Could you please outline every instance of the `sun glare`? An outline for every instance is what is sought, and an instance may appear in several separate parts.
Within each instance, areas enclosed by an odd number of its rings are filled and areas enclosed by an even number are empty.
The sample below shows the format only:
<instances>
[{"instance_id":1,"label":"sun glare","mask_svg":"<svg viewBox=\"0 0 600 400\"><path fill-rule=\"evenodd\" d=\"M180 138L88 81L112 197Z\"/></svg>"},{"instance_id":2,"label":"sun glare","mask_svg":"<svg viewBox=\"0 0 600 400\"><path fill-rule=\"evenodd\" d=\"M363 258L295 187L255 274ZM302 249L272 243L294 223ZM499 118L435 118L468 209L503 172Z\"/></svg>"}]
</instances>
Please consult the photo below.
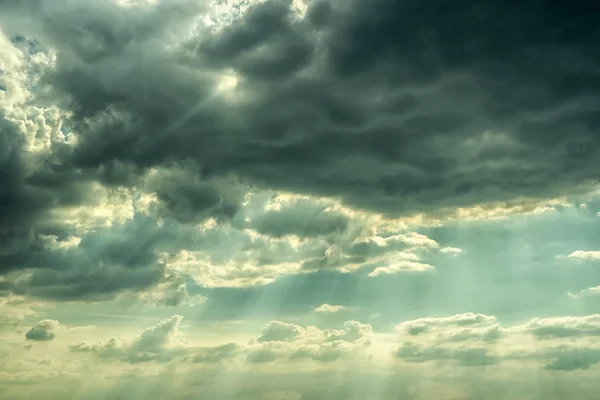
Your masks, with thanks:
<instances>
[{"instance_id":1,"label":"sun glare","mask_svg":"<svg viewBox=\"0 0 600 400\"><path fill-rule=\"evenodd\" d=\"M221 74L218 79L217 88L217 92L222 95L226 95L230 94L235 91L239 84L240 80L238 75L232 70L228 70Z\"/></svg>"}]
</instances>

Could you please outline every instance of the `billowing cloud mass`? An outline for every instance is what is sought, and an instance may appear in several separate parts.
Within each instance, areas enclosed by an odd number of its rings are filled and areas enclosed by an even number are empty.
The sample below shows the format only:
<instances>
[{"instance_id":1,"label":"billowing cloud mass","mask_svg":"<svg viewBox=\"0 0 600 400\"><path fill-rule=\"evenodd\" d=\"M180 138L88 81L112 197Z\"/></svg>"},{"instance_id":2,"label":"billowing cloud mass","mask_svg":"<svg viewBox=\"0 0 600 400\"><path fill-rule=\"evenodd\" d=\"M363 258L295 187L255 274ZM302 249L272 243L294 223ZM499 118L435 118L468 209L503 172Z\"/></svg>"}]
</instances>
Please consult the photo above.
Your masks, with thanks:
<instances>
[{"instance_id":1,"label":"billowing cloud mass","mask_svg":"<svg viewBox=\"0 0 600 400\"><path fill-rule=\"evenodd\" d=\"M0 0L0 397L19 399L268 399L591 398L600 362L600 249L600 156L600 27L592 1L576 3L370 0Z\"/></svg>"},{"instance_id":2,"label":"billowing cloud mass","mask_svg":"<svg viewBox=\"0 0 600 400\"><path fill-rule=\"evenodd\" d=\"M358 2L275 0L220 4L191 0L126 3L103 0L93 4L43 0L3 4L2 16L2 180L2 269L7 272L35 270L25 278L11 280L13 293L65 299L113 299L123 292L147 291L171 276L169 264L195 263L183 269L201 271L207 286L244 286L269 283L281 275L330 268L348 271L370 265L372 277L403 272L432 270L436 266L412 253L393 254L388 259L366 260L367 243L343 241L353 235L366 236L355 225L358 210L386 217L410 216L422 212L444 215L487 204L544 201L591 191L595 181L594 69L596 24L585 16L561 9L508 6L498 10L468 3L452 6L436 2L424 8L383 0L368 5ZM143 240L133 232L150 228L143 215L185 227L210 221L287 244L293 239L310 248L309 254L290 254L277 260L261 249L260 256L246 254L217 267L213 257L191 251L179 242L180 254L171 246L165 258L160 258L163 231ZM262 212L247 216L248 195L259 192L303 194L269 201ZM182 295L166 293L164 304L177 304ZM448 245L440 251L453 257L461 251ZM291 241L289 253L298 253L298 244ZM249 266L241 275L230 270L241 270L240 261ZM388 232L378 246L399 232ZM577 31L568 27L579 16ZM205 270L226 270L216 276ZM125 235L117 240L113 227ZM541 64L549 73L537 73Z\"/></svg>"}]
</instances>

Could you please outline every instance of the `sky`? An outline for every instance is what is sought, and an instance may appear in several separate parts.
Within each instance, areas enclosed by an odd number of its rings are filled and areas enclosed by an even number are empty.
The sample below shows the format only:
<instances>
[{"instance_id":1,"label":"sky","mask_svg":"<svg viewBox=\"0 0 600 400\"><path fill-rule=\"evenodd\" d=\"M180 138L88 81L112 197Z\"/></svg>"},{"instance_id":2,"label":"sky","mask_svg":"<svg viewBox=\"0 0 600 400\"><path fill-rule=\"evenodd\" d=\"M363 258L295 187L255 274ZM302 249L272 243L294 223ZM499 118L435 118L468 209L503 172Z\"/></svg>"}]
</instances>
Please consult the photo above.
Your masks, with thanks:
<instances>
[{"instance_id":1,"label":"sky","mask_svg":"<svg viewBox=\"0 0 600 400\"><path fill-rule=\"evenodd\" d=\"M0 0L0 399L60 400L255 400L596 399L600 366L600 27L594 2L433 0Z\"/></svg>"}]
</instances>

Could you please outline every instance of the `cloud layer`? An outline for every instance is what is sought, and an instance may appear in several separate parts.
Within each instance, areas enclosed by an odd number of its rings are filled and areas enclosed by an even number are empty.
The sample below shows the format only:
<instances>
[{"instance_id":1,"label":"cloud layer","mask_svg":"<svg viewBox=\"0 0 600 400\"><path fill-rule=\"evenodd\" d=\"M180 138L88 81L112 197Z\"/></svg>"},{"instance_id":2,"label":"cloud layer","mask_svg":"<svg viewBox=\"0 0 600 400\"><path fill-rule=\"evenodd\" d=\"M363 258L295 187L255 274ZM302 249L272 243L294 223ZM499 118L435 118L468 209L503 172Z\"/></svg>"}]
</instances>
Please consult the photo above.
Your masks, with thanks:
<instances>
[{"instance_id":1,"label":"cloud layer","mask_svg":"<svg viewBox=\"0 0 600 400\"><path fill-rule=\"evenodd\" d=\"M0 2L0 397L20 399L201 399L421 399L588 398L594 395L600 359L599 159L600 31L594 7L587 4L501 3L379 0L25 0Z\"/></svg>"},{"instance_id":2,"label":"cloud layer","mask_svg":"<svg viewBox=\"0 0 600 400\"><path fill-rule=\"evenodd\" d=\"M88 237L59 257L48 254L48 235L64 246L71 236L81 238L92 229L131 219L140 206L150 215L185 225L211 221L233 223L272 238L313 238L347 234L352 226L348 215L322 201L296 198L251 219L240 218L249 191L271 190L329 197L346 206L391 217L520 200L537 201L590 191L597 178L594 153L598 144L594 111L597 52L593 39L599 30L585 12L552 7L510 5L499 9L470 2L449 6L436 1L426 8L380 0L366 12L361 2L313 1L305 3L277 0L243 3L227 10L190 0L131 6L104 0L92 6L63 0L4 4L2 52L8 70L3 76L2 155L2 269L9 271L46 265L15 290L18 294L32 293L48 297L114 297L117 292L147 290L169 276L150 241L104 254ZM300 269L340 268L350 270L364 264L369 245L361 243L347 250L327 249L305 257ZM436 267L409 254L397 256L392 265L377 265L371 276L408 271L427 271ZM246 271L237 286L256 281L257 271ZM110 276L99 276L98 265L114 264ZM177 258L190 257L198 263L212 264L193 252ZM68 265L90 264L84 275ZM279 274L271 272L259 280L270 282ZM36 289L39 281L51 282L51 288ZM297 270L295 259L282 269ZM230 275L206 283L214 287ZM57 274L56 262L69 272ZM105 279L122 285L107 288ZM78 281L75 287L64 287L66 281Z\"/></svg>"}]
</instances>

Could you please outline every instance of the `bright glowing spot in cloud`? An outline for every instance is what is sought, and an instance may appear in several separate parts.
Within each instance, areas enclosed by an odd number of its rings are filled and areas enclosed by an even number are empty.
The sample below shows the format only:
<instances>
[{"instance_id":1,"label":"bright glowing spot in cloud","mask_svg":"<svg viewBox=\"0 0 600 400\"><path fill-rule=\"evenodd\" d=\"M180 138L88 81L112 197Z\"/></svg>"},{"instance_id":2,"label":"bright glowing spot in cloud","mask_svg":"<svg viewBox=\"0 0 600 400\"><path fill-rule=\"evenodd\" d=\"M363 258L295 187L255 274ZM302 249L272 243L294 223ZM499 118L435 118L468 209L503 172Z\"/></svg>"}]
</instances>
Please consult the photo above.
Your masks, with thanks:
<instances>
[{"instance_id":1,"label":"bright glowing spot in cloud","mask_svg":"<svg viewBox=\"0 0 600 400\"><path fill-rule=\"evenodd\" d=\"M217 91L221 94L225 95L229 94L234 91L237 87L239 83L239 76L232 70L228 70L220 76L218 82L217 87Z\"/></svg>"}]
</instances>

